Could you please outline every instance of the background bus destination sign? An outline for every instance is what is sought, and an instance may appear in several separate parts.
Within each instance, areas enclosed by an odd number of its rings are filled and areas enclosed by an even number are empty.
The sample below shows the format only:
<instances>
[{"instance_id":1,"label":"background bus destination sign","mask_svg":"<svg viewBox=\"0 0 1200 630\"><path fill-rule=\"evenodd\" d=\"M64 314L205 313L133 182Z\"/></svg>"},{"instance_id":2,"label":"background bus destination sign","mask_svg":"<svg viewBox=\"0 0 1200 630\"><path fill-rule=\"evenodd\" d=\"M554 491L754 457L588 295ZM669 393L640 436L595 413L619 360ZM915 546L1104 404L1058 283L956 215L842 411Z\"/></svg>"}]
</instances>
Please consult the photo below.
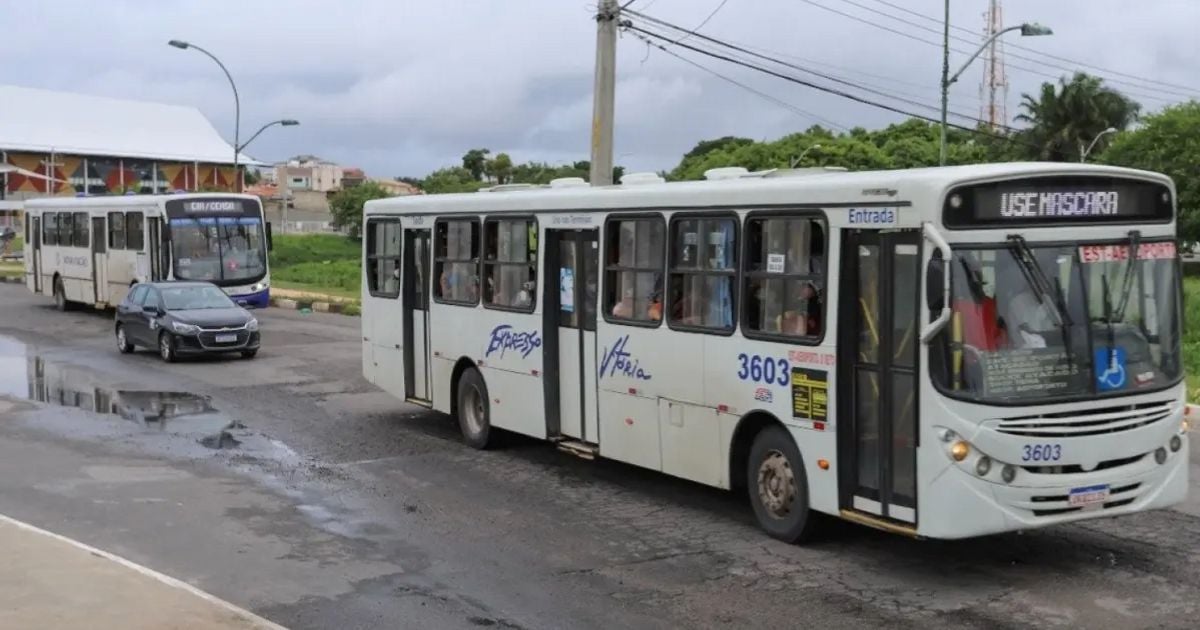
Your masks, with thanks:
<instances>
[{"instance_id":1,"label":"background bus destination sign","mask_svg":"<svg viewBox=\"0 0 1200 630\"><path fill-rule=\"evenodd\" d=\"M957 227L984 225L1044 224L1062 224L1156 220L1167 221L1172 216L1169 190L1162 184L1105 178L1065 179L1030 180L980 185L955 189L947 198L944 215L947 225Z\"/></svg>"},{"instance_id":2,"label":"background bus destination sign","mask_svg":"<svg viewBox=\"0 0 1200 630\"><path fill-rule=\"evenodd\" d=\"M167 200L166 205L167 213L171 216L206 215L230 215L257 214L257 207L252 206L248 208L244 199L193 199Z\"/></svg>"}]
</instances>

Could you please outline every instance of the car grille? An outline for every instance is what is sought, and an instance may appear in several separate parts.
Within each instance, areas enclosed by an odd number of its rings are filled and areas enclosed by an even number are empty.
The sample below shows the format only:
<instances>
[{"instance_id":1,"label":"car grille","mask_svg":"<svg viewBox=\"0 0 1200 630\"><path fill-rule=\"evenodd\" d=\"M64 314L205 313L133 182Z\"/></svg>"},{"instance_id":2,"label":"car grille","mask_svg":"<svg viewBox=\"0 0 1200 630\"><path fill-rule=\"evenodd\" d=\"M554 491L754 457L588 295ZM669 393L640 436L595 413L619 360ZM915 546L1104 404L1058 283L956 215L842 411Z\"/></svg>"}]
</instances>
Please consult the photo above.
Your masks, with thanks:
<instances>
[{"instance_id":1,"label":"car grille","mask_svg":"<svg viewBox=\"0 0 1200 630\"><path fill-rule=\"evenodd\" d=\"M1033 437L1079 437L1121 432L1140 428L1168 418L1172 411L1172 402L1159 402L1091 410L1083 413L1075 411L1001 419L996 429L1006 434Z\"/></svg>"},{"instance_id":2,"label":"car grille","mask_svg":"<svg viewBox=\"0 0 1200 630\"><path fill-rule=\"evenodd\" d=\"M198 336L201 346L207 349L219 349L228 348L232 349L242 347L249 344L251 333L242 327L237 329L202 329ZM218 342L216 337L233 334L236 337L234 341Z\"/></svg>"}]
</instances>

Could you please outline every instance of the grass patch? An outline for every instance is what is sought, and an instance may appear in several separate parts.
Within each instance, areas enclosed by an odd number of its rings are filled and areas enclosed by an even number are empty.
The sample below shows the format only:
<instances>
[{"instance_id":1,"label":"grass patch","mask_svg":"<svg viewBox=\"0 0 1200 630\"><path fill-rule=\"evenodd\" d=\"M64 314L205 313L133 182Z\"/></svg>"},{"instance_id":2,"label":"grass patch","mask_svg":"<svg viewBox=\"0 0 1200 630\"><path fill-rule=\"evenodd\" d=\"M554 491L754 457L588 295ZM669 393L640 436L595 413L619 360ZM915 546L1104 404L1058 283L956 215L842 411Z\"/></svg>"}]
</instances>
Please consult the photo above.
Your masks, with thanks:
<instances>
[{"instance_id":1,"label":"grass patch","mask_svg":"<svg viewBox=\"0 0 1200 630\"><path fill-rule=\"evenodd\" d=\"M320 234L282 235L274 237L270 258L272 282L278 288L322 294L345 298L357 299L361 298L361 242L342 235Z\"/></svg>"},{"instance_id":2,"label":"grass patch","mask_svg":"<svg viewBox=\"0 0 1200 630\"><path fill-rule=\"evenodd\" d=\"M334 289L351 290L357 293L361 291L361 268L357 261L349 261L344 260L327 262L309 262L273 268L271 272L273 280L298 283L315 287Z\"/></svg>"},{"instance_id":3,"label":"grass patch","mask_svg":"<svg viewBox=\"0 0 1200 630\"><path fill-rule=\"evenodd\" d=\"M23 264L18 262L14 263L5 262L0 264L0 277L19 277L24 275L25 271Z\"/></svg>"},{"instance_id":4,"label":"grass patch","mask_svg":"<svg viewBox=\"0 0 1200 630\"><path fill-rule=\"evenodd\" d=\"M361 243L342 235L332 234L308 234L306 235L278 235L273 237L273 249L270 255L270 263L273 268L278 269L305 263L318 263L344 261L361 261Z\"/></svg>"},{"instance_id":5,"label":"grass patch","mask_svg":"<svg viewBox=\"0 0 1200 630\"><path fill-rule=\"evenodd\" d=\"M1192 401L1200 401L1200 277L1185 277L1183 282L1184 290L1184 308L1183 336L1182 340L1184 365L1189 395L1188 399Z\"/></svg>"}]
</instances>

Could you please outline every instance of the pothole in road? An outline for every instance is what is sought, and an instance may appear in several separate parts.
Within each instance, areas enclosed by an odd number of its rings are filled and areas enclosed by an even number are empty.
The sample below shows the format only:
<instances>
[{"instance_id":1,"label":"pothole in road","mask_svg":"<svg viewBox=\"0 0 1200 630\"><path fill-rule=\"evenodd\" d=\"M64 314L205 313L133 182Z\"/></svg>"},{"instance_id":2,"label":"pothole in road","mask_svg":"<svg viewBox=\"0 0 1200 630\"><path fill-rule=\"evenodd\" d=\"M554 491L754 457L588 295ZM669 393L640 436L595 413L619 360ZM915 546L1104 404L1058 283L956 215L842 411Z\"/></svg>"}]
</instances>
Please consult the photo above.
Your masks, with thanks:
<instances>
[{"instance_id":1,"label":"pothole in road","mask_svg":"<svg viewBox=\"0 0 1200 630\"><path fill-rule=\"evenodd\" d=\"M0 395L54 406L75 408L101 415L117 416L136 423L148 429L166 430L169 424L173 432L203 434L199 442L208 448L223 449L237 447L241 442L229 431L246 427L219 414L208 397L186 392L119 389L106 386L88 370L47 360L24 344L10 337L0 336Z\"/></svg>"}]
</instances>

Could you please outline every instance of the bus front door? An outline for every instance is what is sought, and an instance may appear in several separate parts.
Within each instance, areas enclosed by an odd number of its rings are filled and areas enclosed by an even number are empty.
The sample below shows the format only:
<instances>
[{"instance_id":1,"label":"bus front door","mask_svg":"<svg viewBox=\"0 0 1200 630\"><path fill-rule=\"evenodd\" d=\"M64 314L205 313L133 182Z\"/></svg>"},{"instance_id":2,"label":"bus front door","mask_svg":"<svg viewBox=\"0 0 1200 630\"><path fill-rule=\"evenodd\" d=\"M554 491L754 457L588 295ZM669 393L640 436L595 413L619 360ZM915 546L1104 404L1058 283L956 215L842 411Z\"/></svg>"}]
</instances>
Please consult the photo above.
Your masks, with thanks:
<instances>
[{"instance_id":1,"label":"bus front door","mask_svg":"<svg viewBox=\"0 0 1200 630\"><path fill-rule=\"evenodd\" d=\"M31 253L32 289L36 294L40 294L42 290L42 263L41 259L42 243L41 216L30 216Z\"/></svg>"},{"instance_id":2,"label":"bus front door","mask_svg":"<svg viewBox=\"0 0 1200 630\"><path fill-rule=\"evenodd\" d=\"M841 314L838 391L839 491L842 508L910 527L916 525L917 369L919 321L920 234L915 230L846 231L842 249Z\"/></svg>"},{"instance_id":3,"label":"bus front door","mask_svg":"<svg viewBox=\"0 0 1200 630\"><path fill-rule=\"evenodd\" d=\"M91 231L92 239L92 280L95 304L108 303L107 260L106 248L107 242L106 217L100 217L92 217Z\"/></svg>"},{"instance_id":4,"label":"bus front door","mask_svg":"<svg viewBox=\"0 0 1200 630\"><path fill-rule=\"evenodd\" d=\"M544 360L547 428L549 435L573 439L592 444L598 444L596 317L598 282L598 231L594 229L547 229L545 247L546 258L544 290Z\"/></svg>"},{"instance_id":5,"label":"bus front door","mask_svg":"<svg viewBox=\"0 0 1200 630\"><path fill-rule=\"evenodd\" d=\"M405 390L407 399L427 404L431 399L430 389L431 371L429 335L430 261L430 229L406 229L404 233L402 284L402 301L403 351Z\"/></svg>"}]
</instances>

